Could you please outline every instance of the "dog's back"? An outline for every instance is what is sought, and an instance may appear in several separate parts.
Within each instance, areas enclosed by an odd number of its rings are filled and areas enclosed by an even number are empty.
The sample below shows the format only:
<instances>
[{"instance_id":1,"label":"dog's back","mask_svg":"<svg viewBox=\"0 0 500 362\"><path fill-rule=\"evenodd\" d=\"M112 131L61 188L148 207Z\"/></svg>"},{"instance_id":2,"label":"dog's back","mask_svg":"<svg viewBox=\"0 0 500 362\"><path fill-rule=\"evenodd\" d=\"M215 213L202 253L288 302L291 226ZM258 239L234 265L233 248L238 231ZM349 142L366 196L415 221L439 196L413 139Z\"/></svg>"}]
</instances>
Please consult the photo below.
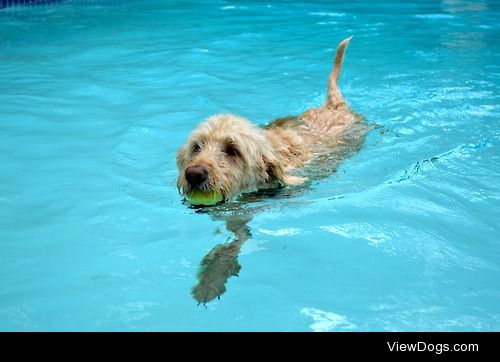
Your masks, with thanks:
<instances>
[{"instance_id":1,"label":"dog's back","mask_svg":"<svg viewBox=\"0 0 500 362\"><path fill-rule=\"evenodd\" d=\"M363 142L367 129L362 117L350 110L338 87L338 81L346 49L352 37L348 37L340 43L335 54L333 69L328 79L328 88L327 99L322 107L310 109L297 117L286 117L275 120L264 127L270 141L278 151L279 157L284 160L288 170L299 168L312 163L317 164L318 158L322 158L324 164L325 155L333 166L325 168L333 171L343 158L347 155L355 152L346 152L345 148L357 150ZM337 153L343 156L336 157ZM350 147L353 143L356 147Z\"/></svg>"}]
</instances>

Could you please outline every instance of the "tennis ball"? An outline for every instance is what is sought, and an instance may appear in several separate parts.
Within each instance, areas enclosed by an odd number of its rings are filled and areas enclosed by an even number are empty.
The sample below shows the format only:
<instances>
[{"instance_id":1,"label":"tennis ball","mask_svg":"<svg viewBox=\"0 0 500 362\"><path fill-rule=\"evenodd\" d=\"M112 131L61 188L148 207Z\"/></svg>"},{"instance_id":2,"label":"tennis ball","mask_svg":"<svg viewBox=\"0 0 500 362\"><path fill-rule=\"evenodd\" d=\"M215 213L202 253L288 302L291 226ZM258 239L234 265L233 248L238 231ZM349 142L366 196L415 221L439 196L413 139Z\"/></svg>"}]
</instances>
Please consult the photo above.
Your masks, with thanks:
<instances>
[{"instance_id":1,"label":"tennis ball","mask_svg":"<svg viewBox=\"0 0 500 362\"><path fill-rule=\"evenodd\" d=\"M222 201L223 201L223 194L219 191L204 192L202 191L194 190L186 193L186 198L188 202L192 205L202 205L207 206L214 205Z\"/></svg>"}]
</instances>

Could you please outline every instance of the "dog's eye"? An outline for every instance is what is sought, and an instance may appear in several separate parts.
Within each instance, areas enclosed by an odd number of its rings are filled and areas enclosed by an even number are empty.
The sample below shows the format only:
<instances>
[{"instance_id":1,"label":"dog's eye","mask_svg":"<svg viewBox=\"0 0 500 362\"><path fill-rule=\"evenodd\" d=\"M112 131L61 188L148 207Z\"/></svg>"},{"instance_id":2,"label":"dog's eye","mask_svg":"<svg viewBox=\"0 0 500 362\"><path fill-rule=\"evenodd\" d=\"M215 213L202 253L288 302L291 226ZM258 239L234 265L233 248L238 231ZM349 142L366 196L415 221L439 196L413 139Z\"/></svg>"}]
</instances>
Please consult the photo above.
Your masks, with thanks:
<instances>
[{"instance_id":1,"label":"dog's eye","mask_svg":"<svg viewBox=\"0 0 500 362\"><path fill-rule=\"evenodd\" d=\"M201 146L199 144L195 144L192 149L192 153L197 153L201 150Z\"/></svg>"},{"instance_id":2,"label":"dog's eye","mask_svg":"<svg viewBox=\"0 0 500 362\"><path fill-rule=\"evenodd\" d=\"M239 155L239 153L237 149L233 146L231 145L227 145L224 151L228 156L235 157Z\"/></svg>"}]
</instances>

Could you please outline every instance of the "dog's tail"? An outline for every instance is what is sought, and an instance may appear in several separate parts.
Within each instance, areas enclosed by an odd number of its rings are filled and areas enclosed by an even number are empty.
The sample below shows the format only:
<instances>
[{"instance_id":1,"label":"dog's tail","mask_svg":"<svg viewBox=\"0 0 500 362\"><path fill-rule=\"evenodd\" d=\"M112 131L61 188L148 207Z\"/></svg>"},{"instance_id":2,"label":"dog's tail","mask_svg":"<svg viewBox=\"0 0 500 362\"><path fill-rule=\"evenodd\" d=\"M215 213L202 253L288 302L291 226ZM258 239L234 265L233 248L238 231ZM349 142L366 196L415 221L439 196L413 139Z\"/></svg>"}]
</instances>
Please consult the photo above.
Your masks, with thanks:
<instances>
[{"instance_id":1,"label":"dog's tail","mask_svg":"<svg viewBox=\"0 0 500 362\"><path fill-rule=\"evenodd\" d=\"M330 75L328 83L328 94L326 103L326 107L336 109L340 107L345 105L345 101L338 87L337 83L341 69L344 57L345 51L349 43L352 38L352 36L341 42L338 46L335 57L334 62L334 67Z\"/></svg>"}]
</instances>

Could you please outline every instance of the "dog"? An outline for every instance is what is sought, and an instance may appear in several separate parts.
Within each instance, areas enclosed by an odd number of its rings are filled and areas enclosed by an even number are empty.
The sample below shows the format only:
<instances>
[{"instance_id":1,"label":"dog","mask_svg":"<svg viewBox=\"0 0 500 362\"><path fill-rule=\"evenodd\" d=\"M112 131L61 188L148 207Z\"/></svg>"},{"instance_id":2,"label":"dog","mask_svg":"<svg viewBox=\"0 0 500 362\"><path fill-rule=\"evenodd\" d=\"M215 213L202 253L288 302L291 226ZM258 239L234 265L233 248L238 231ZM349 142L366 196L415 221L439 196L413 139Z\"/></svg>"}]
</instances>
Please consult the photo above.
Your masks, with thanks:
<instances>
[{"instance_id":1,"label":"dog","mask_svg":"<svg viewBox=\"0 0 500 362\"><path fill-rule=\"evenodd\" d=\"M178 180L177 185L180 192L185 195L190 192L221 193L223 201L229 201L240 195L238 201L249 204L279 192L298 194L309 187L308 178L317 180L331 175L343 160L359 151L364 143L365 136L370 129L362 116L350 111L338 87L338 81L346 49L350 41L350 37L340 43L336 52L333 69L328 79L328 90L326 102L322 107L308 110L299 116L280 118L262 127L257 127L247 120L232 114L221 114L210 117L190 134L187 141L177 153ZM235 236L232 241L216 245L201 261L196 285L192 288L192 296L199 303L205 304L225 293L228 278L239 275L241 268L238 257L244 243L252 237L249 223L256 214L267 208L263 205L240 207L238 203L229 202L218 207L198 208L197 212L208 213L213 220L225 222L227 230ZM298 187L282 189L287 185L294 185Z\"/></svg>"},{"instance_id":2,"label":"dog","mask_svg":"<svg viewBox=\"0 0 500 362\"><path fill-rule=\"evenodd\" d=\"M363 118L349 109L338 87L338 81L346 49L352 37L348 37L339 44L335 55L333 69L328 79L328 89L326 102L322 107L310 109L296 117L287 117L276 120L263 127L257 127L247 119L231 114L218 114L210 117L196 128L189 136L186 143L179 149L176 158L178 172L177 187L182 195L194 191L205 193L216 192L223 196L221 201L231 200L239 195L259 190L301 184L307 181L307 177L297 176L295 172L330 153L343 142L343 138L350 129L361 122Z\"/></svg>"}]
</instances>

